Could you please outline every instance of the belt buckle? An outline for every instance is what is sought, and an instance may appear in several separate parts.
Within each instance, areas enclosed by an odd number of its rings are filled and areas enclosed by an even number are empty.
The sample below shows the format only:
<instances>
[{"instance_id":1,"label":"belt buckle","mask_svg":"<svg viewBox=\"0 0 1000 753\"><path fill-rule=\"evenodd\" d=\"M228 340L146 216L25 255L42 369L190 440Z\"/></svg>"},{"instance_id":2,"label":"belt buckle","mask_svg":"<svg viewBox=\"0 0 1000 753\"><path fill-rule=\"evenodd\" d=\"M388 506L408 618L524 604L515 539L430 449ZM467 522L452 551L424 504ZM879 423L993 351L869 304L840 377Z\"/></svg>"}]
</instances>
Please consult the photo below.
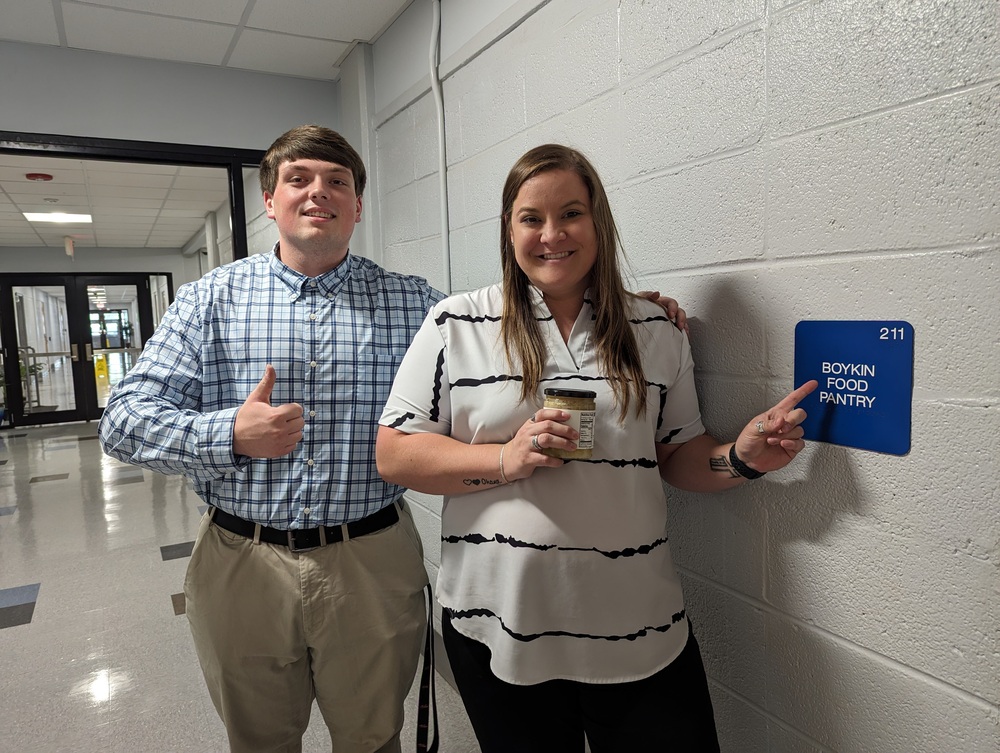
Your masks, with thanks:
<instances>
[{"instance_id":1,"label":"belt buckle","mask_svg":"<svg viewBox=\"0 0 1000 753\"><path fill-rule=\"evenodd\" d=\"M319 548L319 546L298 547L295 540L295 534L298 533L298 529L290 529L287 531L288 543L288 549L294 553L304 553Z\"/></svg>"}]
</instances>

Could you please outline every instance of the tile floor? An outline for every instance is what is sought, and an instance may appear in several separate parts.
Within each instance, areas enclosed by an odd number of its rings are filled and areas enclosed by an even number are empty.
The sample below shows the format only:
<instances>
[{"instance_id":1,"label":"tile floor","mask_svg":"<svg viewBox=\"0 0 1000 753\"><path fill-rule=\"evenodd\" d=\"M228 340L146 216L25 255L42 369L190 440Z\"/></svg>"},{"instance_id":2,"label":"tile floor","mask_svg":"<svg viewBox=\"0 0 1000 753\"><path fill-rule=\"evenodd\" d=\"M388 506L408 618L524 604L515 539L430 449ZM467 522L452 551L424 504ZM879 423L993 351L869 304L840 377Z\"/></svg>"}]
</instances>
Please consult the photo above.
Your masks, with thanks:
<instances>
[{"instance_id":1,"label":"tile floor","mask_svg":"<svg viewBox=\"0 0 1000 753\"><path fill-rule=\"evenodd\" d=\"M227 749L224 731L203 685L183 608L182 584L187 561L204 504L181 477L169 477L128 466L103 455L96 439L96 423L0 431L0 730L0 749L20 753L182 753L224 753ZM457 694L440 676L437 683L443 753L479 753ZM331 742L316 708L303 743L306 753L329 751ZM410 692L402 750L414 751L415 692Z\"/></svg>"}]
</instances>

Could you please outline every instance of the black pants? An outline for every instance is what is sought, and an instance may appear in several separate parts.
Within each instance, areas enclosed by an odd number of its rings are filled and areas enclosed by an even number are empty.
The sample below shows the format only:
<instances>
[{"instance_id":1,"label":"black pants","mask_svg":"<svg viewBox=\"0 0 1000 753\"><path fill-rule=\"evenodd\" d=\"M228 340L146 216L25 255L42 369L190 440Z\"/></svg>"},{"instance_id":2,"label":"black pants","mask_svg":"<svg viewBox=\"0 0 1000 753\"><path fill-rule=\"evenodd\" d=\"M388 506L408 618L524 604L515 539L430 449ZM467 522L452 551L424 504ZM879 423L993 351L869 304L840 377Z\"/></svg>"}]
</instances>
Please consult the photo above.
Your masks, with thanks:
<instances>
[{"instance_id":1,"label":"black pants","mask_svg":"<svg viewBox=\"0 0 1000 753\"><path fill-rule=\"evenodd\" d=\"M459 634L452 625L449 610L444 610L442 633L452 672L483 753L583 753L585 735L593 753L642 753L646 751L688 753L717 753L719 749L711 700L701 656L693 631L682 653L665 669L643 680L616 684L594 684L565 680L554 680L527 686L509 684L496 677L489 668L491 653L485 645Z\"/></svg>"}]
</instances>

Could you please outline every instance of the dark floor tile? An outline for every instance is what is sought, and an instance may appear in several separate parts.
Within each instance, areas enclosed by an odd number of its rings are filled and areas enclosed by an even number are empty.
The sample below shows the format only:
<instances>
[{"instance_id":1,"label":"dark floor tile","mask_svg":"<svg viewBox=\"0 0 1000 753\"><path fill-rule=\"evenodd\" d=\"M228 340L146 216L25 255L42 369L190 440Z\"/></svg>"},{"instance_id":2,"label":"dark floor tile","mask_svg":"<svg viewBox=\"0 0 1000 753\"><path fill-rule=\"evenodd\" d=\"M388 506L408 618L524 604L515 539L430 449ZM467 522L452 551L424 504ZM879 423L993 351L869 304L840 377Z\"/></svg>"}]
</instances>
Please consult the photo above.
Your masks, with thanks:
<instances>
[{"instance_id":1,"label":"dark floor tile","mask_svg":"<svg viewBox=\"0 0 1000 753\"><path fill-rule=\"evenodd\" d=\"M35 605L35 601L26 604L22 604L0 608L0 629L29 624L32 618Z\"/></svg>"},{"instance_id":2,"label":"dark floor tile","mask_svg":"<svg viewBox=\"0 0 1000 753\"><path fill-rule=\"evenodd\" d=\"M16 506L9 507L0 507L0 517L14 514L16 511Z\"/></svg>"},{"instance_id":3,"label":"dark floor tile","mask_svg":"<svg viewBox=\"0 0 1000 753\"><path fill-rule=\"evenodd\" d=\"M177 544L161 546L161 556L163 561L181 558L190 556L195 542L190 541Z\"/></svg>"},{"instance_id":4,"label":"dark floor tile","mask_svg":"<svg viewBox=\"0 0 1000 753\"><path fill-rule=\"evenodd\" d=\"M48 481L59 480L63 480L68 479L69 475L68 473L64 473L60 474L55 474L33 477L29 481L29 483L43 482Z\"/></svg>"},{"instance_id":5,"label":"dark floor tile","mask_svg":"<svg viewBox=\"0 0 1000 753\"><path fill-rule=\"evenodd\" d=\"M5 465L8 463L8 460L4 459L5 460L0 460L0 466Z\"/></svg>"},{"instance_id":6,"label":"dark floor tile","mask_svg":"<svg viewBox=\"0 0 1000 753\"><path fill-rule=\"evenodd\" d=\"M87 436L82 436L77 439L80 441L94 440L98 439L98 435L89 435Z\"/></svg>"},{"instance_id":7,"label":"dark floor tile","mask_svg":"<svg viewBox=\"0 0 1000 753\"><path fill-rule=\"evenodd\" d=\"M182 593L171 594L171 599L175 616L185 614L186 610L186 604L185 595Z\"/></svg>"},{"instance_id":8,"label":"dark floor tile","mask_svg":"<svg viewBox=\"0 0 1000 753\"><path fill-rule=\"evenodd\" d=\"M0 589L0 607L9 607L36 602L40 588L40 583L32 584L4 589Z\"/></svg>"}]
</instances>

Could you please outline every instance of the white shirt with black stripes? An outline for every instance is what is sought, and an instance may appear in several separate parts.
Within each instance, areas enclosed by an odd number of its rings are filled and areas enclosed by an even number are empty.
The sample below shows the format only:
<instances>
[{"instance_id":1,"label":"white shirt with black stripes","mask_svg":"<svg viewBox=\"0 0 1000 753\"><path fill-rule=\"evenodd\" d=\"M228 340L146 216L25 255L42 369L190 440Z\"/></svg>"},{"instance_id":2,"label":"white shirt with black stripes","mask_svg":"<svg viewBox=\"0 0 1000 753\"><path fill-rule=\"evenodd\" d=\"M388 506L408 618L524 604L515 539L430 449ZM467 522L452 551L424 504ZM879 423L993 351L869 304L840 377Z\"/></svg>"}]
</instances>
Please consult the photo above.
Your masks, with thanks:
<instances>
[{"instance_id":1,"label":"white shirt with black stripes","mask_svg":"<svg viewBox=\"0 0 1000 753\"><path fill-rule=\"evenodd\" d=\"M685 442L703 433L688 339L668 321L661 307L644 300L633 299L630 317L641 352L648 385L647 411L638 419L632 410L623 424L593 349L593 310L588 299L565 343L539 292L532 288L535 311L547 343L548 357L537 401L519 403L519 374L511 373L499 341L502 294L498 285L445 299L433 307L402 362L380 423L408 433L432 432L470 443L505 443L541 404L544 387L593 390L598 394L593 459L569 461L559 468L538 468L530 478L444 499L438 600L453 613L453 626L463 634L489 646L493 673L507 682L527 685L558 678L598 683L623 682L646 678L671 662L682 650L689 634L683 598L668 544L666 497L656 464L655 442Z\"/></svg>"}]
</instances>

